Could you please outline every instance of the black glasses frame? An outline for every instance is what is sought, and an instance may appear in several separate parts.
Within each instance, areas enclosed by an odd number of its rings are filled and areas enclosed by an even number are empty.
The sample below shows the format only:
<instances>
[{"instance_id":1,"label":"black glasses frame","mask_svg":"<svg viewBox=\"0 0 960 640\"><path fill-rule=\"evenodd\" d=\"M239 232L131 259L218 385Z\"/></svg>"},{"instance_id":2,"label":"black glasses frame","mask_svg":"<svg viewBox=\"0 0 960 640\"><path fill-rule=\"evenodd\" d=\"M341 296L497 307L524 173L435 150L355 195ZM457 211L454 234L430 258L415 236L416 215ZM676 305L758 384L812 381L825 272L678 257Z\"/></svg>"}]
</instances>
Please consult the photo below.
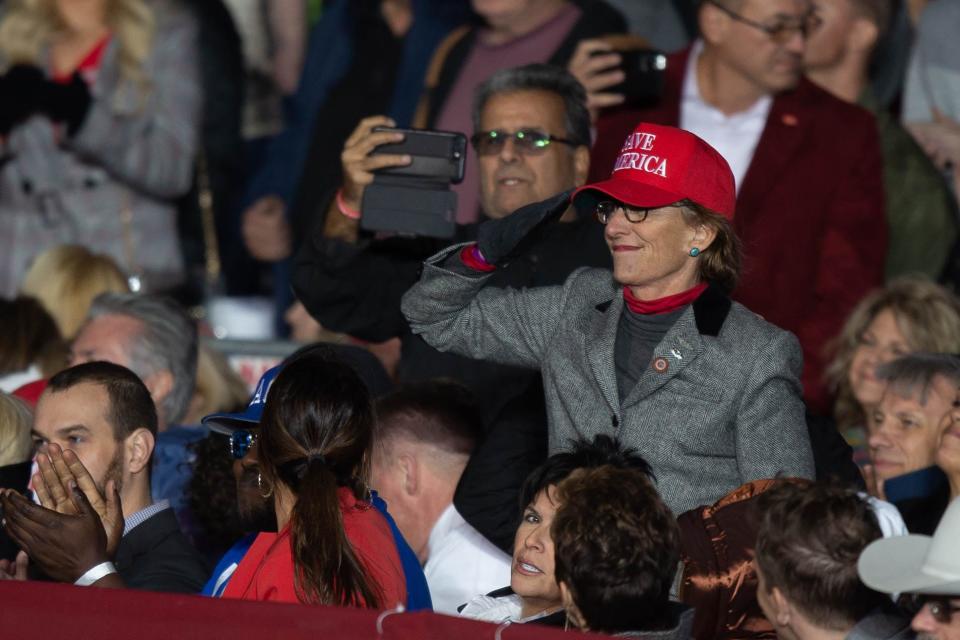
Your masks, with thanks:
<instances>
[{"instance_id":1,"label":"black glasses frame","mask_svg":"<svg viewBox=\"0 0 960 640\"><path fill-rule=\"evenodd\" d=\"M924 606L929 606L931 616L940 624L949 624L954 614L960 612L960 606L953 605L950 600L955 598L955 596L912 593L902 595L898 602L902 608L913 616L920 612Z\"/></svg>"},{"instance_id":2,"label":"black glasses frame","mask_svg":"<svg viewBox=\"0 0 960 640\"><path fill-rule=\"evenodd\" d=\"M606 225L618 209L622 210L626 219L632 223L641 223L645 221L649 215L650 209L632 208L620 202L607 200L599 202L596 206L595 211L595 216L600 223Z\"/></svg>"},{"instance_id":3,"label":"black glasses frame","mask_svg":"<svg viewBox=\"0 0 960 640\"><path fill-rule=\"evenodd\" d=\"M515 148L522 153L528 153L537 154L546 151L553 142L573 146L579 146L579 143L569 139L561 138L533 128L522 128L514 132L499 130L478 131L470 139L471 143L479 155L491 155L499 152L508 139L513 139Z\"/></svg>"},{"instance_id":4,"label":"black glasses frame","mask_svg":"<svg viewBox=\"0 0 960 640\"><path fill-rule=\"evenodd\" d=\"M775 42L782 44L787 42L792 31L799 31L804 39L808 38L810 33L820 27L823 21L819 16L812 12L807 15L800 24L791 24L785 20L773 25L759 22L746 17L725 6L720 0L706 0L712 5L716 7L733 19L763 32Z\"/></svg>"}]
</instances>

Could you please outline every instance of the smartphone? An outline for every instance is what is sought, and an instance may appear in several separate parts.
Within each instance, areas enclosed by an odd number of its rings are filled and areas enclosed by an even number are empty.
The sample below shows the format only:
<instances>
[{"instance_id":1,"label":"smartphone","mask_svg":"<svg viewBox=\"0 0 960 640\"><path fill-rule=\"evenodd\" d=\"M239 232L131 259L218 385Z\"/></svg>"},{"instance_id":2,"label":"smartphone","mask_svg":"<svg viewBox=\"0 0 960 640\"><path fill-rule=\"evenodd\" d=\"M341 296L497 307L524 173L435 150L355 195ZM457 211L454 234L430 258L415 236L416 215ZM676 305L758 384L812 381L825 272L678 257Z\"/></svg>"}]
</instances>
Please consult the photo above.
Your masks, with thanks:
<instances>
[{"instance_id":1,"label":"smartphone","mask_svg":"<svg viewBox=\"0 0 960 640\"><path fill-rule=\"evenodd\" d=\"M373 150L372 155L391 154L409 154L413 160L409 165L378 170L376 174L387 175L415 176L422 178L433 178L455 184L463 181L466 153L466 136L461 133L430 130L408 129L396 129L378 127L373 130L403 133L405 139L399 142L382 145Z\"/></svg>"},{"instance_id":2,"label":"smartphone","mask_svg":"<svg viewBox=\"0 0 960 640\"><path fill-rule=\"evenodd\" d=\"M625 80L619 84L604 90L604 92L617 93L624 96L625 103L633 106L646 105L657 102L662 94L667 63L667 56L661 51L650 49L637 49L617 52L621 57L621 68L625 74ZM608 51L597 51L592 55L605 55Z\"/></svg>"},{"instance_id":3,"label":"smartphone","mask_svg":"<svg viewBox=\"0 0 960 640\"><path fill-rule=\"evenodd\" d=\"M365 188L361 210L361 228L372 231L383 231L413 235L442 238L452 238L456 229L457 197L449 185L463 181L466 156L466 136L460 133L428 130L379 128L375 131L396 131L404 134L404 141L378 146L371 154L409 154L412 160L409 165L382 169L375 172L373 183Z\"/></svg>"}]
</instances>

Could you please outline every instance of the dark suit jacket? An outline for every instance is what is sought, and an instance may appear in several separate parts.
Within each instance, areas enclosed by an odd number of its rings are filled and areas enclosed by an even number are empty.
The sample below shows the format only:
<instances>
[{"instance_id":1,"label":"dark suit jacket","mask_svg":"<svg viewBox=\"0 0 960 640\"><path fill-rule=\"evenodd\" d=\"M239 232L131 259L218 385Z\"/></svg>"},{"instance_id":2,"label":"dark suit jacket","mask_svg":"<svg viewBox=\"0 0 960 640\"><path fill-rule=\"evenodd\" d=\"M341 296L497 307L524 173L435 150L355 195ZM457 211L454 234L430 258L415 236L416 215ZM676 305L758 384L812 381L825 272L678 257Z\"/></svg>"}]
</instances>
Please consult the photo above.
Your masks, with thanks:
<instances>
[{"instance_id":1,"label":"dark suit jacket","mask_svg":"<svg viewBox=\"0 0 960 640\"><path fill-rule=\"evenodd\" d=\"M172 509L165 509L135 527L121 539L114 564L128 588L157 591L189 593L199 593L209 575L209 569L181 531Z\"/></svg>"},{"instance_id":2,"label":"dark suit jacket","mask_svg":"<svg viewBox=\"0 0 960 640\"><path fill-rule=\"evenodd\" d=\"M739 190L734 225L744 247L744 270L734 298L772 323L796 334L803 348L805 365L802 379L806 398L814 412L824 412L828 404L821 380L825 343L838 333L847 315L864 294L883 283L887 238L882 160L875 120L867 111L839 100L803 78L796 89L776 96L748 171ZM641 121L679 126L682 89L689 50L670 55L662 100L656 106L644 109L618 109L599 118L591 166L591 181L607 179L626 135Z\"/></svg>"}]
</instances>

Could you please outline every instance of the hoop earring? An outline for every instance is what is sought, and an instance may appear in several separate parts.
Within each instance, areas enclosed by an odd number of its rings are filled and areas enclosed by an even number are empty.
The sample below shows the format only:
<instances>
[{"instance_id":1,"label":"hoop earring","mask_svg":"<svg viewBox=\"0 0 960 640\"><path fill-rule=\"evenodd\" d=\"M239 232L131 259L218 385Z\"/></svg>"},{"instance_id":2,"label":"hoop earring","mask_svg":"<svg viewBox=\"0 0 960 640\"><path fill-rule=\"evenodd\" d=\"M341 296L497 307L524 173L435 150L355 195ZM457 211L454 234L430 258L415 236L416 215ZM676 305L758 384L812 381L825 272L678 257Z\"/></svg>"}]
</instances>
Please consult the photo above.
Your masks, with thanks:
<instances>
[{"instance_id":1,"label":"hoop earring","mask_svg":"<svg viewBox=\"0 0 960 640\"><path fill-rule=\"evenodd\" d=\"M258 482L258 487L260 495L263 499L270 498L273 494L273 488L274 487L270 486L268 491L266 492L263 491L263 483L261 473L258 472L257 480Z\"/></svg>"},{"instance_id":2,"label":"hoop earring","mask_svg":"<svg viewBox=\"0 0 960 640\"><path fill-rule=\"evenodd\" d=\"M701 252L701 251L698 247L694 247L690 249L689 254L690 256L695 258L699 256Z\"/></svg>"}]
</instances>

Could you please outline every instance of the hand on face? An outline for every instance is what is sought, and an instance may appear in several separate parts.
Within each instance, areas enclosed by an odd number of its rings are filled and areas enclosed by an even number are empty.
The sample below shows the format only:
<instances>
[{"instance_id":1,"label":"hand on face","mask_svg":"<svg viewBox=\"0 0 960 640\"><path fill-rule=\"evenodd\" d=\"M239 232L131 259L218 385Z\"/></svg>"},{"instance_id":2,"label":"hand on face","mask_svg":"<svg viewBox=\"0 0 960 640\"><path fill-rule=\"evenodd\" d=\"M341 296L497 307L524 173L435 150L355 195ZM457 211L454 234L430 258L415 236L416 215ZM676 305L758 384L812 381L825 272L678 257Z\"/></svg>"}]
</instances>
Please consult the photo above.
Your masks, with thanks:
<instances>
[{"instance_id":1,"label":"hand on face","mask_svg":"<svg viewBox=\"0 0 960 640\"><path fill-rule=\"evenodd\" d=\"M110 559L107 549L107 535L100 518L80 488L74 484L71 488L71 496L77 511L75 515L62 514L38 505L11 490L5 490L0 497L7 532L41 570L56 581L72 583L91 568ZM109 488L108 510L119 513L119 498L114 484L111 480ZM120 530L111 532L118 540L122 532L122 515L114 523L119 522Z\"/></svg>"},{"instance_id":2,"label":"hand on face","mask_svg":"<svg viewBox=\"0 0 960 640\"><path fill-rule=\"evenodd\" d=\"M74 452L70 450L63 451L58 445L52 443L46 446L46 453L38 453L37 458L39 473L33 475L33 485L42 506L58 513L68 515L75 515L79 513L78 506L72 487L77 486L100 519L107 536L106 550L109 557L114 556L124 528L124 520L120 506L120 501L115 481L108 481L106 500L90 474ZM108 488L112 482L113 489Z\"/></svg>"}]
</instances>

